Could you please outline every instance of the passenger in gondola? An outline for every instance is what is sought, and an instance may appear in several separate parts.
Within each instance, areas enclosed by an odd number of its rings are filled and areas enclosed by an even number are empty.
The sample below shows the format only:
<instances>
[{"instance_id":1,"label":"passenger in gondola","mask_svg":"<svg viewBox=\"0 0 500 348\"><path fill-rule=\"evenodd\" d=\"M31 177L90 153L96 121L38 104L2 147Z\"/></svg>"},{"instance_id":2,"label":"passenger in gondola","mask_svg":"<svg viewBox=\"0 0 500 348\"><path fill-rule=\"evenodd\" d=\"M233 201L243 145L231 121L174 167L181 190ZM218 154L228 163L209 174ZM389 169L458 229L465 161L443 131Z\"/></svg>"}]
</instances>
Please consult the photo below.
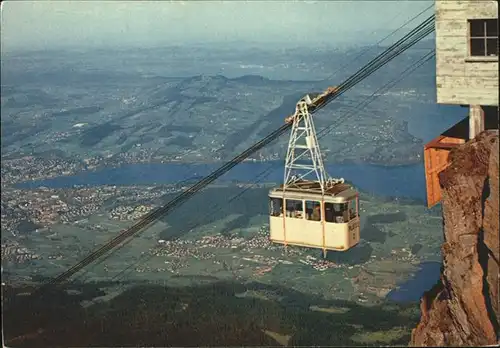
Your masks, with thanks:
<instances>
[{"instance_id":1,"label":"passenger in gondola","mask_svg":"<svg viewBox=\"0 0 500 348\"><path fill-rule=\"evenodd\" d=\"M316 221L320 221L321 219L321 214L320 205L316 205L313 209L312 218L312 220Z\"/></svg>"},{"instance_id":2,"label":"passenger in gondola","mask_svg":"<svg viewBox=\"0 0 500 348\"><path fill-rule=\"evenodd\" d=\"M296 205L295 203L294 217L297 218L302 218L303 214L302 213L302 203L297 203Z\"/></svg>"},{"instance_id":3,"label":"passenger in gondola","mask_svg":"<svg viewBox=\"0 0 500 348\"><path fill-rule=\"evenodd\" d=\"M334 222L334 212L332 208L333 205L329 204L325 204L325 221L330 222Z\"/></svg>"}]
</instances>

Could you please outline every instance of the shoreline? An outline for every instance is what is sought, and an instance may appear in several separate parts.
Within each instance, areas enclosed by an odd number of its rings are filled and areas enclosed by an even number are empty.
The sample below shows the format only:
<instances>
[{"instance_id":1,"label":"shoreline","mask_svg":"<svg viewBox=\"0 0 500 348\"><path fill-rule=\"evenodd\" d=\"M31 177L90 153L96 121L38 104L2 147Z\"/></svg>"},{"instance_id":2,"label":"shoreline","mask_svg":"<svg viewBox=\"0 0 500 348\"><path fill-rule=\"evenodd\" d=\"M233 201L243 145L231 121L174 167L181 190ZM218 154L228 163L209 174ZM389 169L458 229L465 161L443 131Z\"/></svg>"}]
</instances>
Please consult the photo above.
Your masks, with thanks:
<instances>
[{"instance_id":1,"label":"shoreline","mask_svg":"<svg viewBox=\"0 0 500 348\"><path fill-rule=\"evenodd\" d=\"M173 161L161 161L139 162L121 163L123 164L104 166L100 166L89 168L84 168L77 172L68 174L40 177L23 181L7 182L2 182L2 187L11 187L18 188L17 185L27 184L38 181L54 180L54 179L59 178L74 177L83 174L91 174L106 170L142 165L164 165L187 166L208 166L227 163L227 161L206 161L188 162L172 160ZM363 166L365 165L383 169L392 169L412 167L419 165L423 165L423 161L416 161L405 163L397 163L393 164L389 163L372 162L364 161L339 161L330 163L326 166L344 165L349 166ZM284 164L284 161L278 160L245 160L239 164L250 163L260 164L273 163L277 163Z\"/></svg>"}]
</instances>

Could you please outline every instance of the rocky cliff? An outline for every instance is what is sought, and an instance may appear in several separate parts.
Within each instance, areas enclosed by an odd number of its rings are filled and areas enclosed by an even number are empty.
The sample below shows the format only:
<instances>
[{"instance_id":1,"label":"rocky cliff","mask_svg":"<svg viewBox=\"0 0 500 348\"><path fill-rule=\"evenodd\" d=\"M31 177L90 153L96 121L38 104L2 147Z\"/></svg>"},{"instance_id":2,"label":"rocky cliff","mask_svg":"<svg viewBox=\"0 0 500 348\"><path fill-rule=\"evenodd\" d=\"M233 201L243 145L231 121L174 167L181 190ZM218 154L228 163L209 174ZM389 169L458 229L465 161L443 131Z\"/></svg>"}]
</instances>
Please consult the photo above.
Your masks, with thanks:
<instances>
[{"instance_id":1,"label":"rocky cliff","mask_svg":"<svg viewBox=\"0 0 500 348\"><path fill-rule=\"evenodd\" d=\"M421 301L421 320L412 333L411 346L475 346L497 344L500 318L499 303L499 172L499 141L498 130L484 132L468 143L450 152L450 166L440 174L440 182L443 192L444 242L442 246L443 264L440 280L432 289L425 293Z\"/></svg>"}]
</instances>

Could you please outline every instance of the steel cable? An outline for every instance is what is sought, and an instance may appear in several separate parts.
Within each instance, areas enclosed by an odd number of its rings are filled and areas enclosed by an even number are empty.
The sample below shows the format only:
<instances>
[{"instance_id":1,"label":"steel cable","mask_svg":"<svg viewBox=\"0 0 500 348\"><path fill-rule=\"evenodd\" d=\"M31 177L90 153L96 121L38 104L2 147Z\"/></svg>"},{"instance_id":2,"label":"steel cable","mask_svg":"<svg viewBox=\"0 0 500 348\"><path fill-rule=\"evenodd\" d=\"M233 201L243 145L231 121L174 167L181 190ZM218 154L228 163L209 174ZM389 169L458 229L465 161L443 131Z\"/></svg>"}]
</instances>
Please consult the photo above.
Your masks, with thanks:
<instances>
[{"instance_id":1,"label":"steel cable","mask_svg":"<svg viewBox=\"0 0 500 348\"><path fill-rule=\"evenodd\" d=\"M291 126L291 124L284 124L264 138L238 155L228 162L180 194L162 207L158 208L147 214L138 222L112 239L79 262L47 283L41 286L40 290L46 285L56 284L65 280L114 248L125 242L128 238L133 236L143 229L149 226L156 220L182 204L199 191L227 172L252 154L261 149L286 132ZM322 108L361 81L372 74L393 59L418 42L435 29L428 24L435 18L431 16L416 28L399 40L345 81L340 85L338 91L328 98L324 104L314 109L313 113Z\"/></svg>"},{"instance_id":2,"label":"steel cable","mask_svg":"<svg viewBox=\"0 0 500 348\"><path fill-rule=\"evenodd\" d=\"M356 110L363 108L382 95L382 93L390 89L423 65L433 58L435 54L434 50L431 50L400 73L399 77L388 82L379 88L366 99L359 103L355 108L338 119L331 125L322 129L318 134L325 133L318 137L318 140L325 136L336 126L354 115ZM230 203L240 197L250 189L270 175L275 166L271 164L271 166L260 172L256 177L252 184L228 200L227 203ZM130 269L140 263L149 261L154 255L143 254L138 260L115 275L111 280L119 282L125 280L125 274L130 274L131 270ZM205 215L205 217L198 222L190 226L189 230L199 227L206 218L223 209L223 206L217 205L214 210ZM167 248L162 246L159 251L165 250Z\"/></svg>"}]
</instances>

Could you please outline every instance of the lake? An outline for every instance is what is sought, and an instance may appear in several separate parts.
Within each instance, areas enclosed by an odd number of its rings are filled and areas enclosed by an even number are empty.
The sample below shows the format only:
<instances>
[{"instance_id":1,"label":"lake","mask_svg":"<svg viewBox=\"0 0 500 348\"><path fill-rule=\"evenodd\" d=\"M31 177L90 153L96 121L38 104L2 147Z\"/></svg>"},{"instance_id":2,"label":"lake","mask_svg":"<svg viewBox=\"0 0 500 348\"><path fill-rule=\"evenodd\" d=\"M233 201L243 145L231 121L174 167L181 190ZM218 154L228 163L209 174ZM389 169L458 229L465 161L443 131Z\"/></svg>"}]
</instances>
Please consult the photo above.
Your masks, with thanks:
<instances>
[{"instance_id":1,"label":"lake","mask_svg":"<svg viewBox=\"0 0 500 348\"><path fill-rule=\"evenodd\" d=\"M440 276L441 263L435 262L424 262L419 265L420 269L413 278L400 285L398 289L391 290L387 295L386 298L392 301L399 302L410 302L419 301L424 292L430 290L436 283Z\"/></svg>"},{"instance_id":2,"label":"lake","mask_svg":"<svg viewBox=\"0 0 500 348\"><path fill-rule=\"evenodd\" d=\"M107 185L123 186L128 185L153 185L178 183L190 178L194 181L197 177L202 178L218 168L221 164L172 163L156 164L140 163L125 165L115 168L104 168L99 170L83 172L72 176L62 176L49 179L19 183L17 187L30 189L42 186L50 188L70 188L76 185L90 186ZM334 177L342 177L351 182L361 190L376 195L402 197L425 200L425 180L423 163L413 165L393 167L380 166L363 163L330 165L326 167L327 172ZM272 182L279 183L283 182L284 165L282 161L270 161L268 162L244 162L237 166L216 181L220 183L239 182L254 182L261 173L269 170L269 175L260 177L259 182Z\"/></svg>"}]
</instances>

